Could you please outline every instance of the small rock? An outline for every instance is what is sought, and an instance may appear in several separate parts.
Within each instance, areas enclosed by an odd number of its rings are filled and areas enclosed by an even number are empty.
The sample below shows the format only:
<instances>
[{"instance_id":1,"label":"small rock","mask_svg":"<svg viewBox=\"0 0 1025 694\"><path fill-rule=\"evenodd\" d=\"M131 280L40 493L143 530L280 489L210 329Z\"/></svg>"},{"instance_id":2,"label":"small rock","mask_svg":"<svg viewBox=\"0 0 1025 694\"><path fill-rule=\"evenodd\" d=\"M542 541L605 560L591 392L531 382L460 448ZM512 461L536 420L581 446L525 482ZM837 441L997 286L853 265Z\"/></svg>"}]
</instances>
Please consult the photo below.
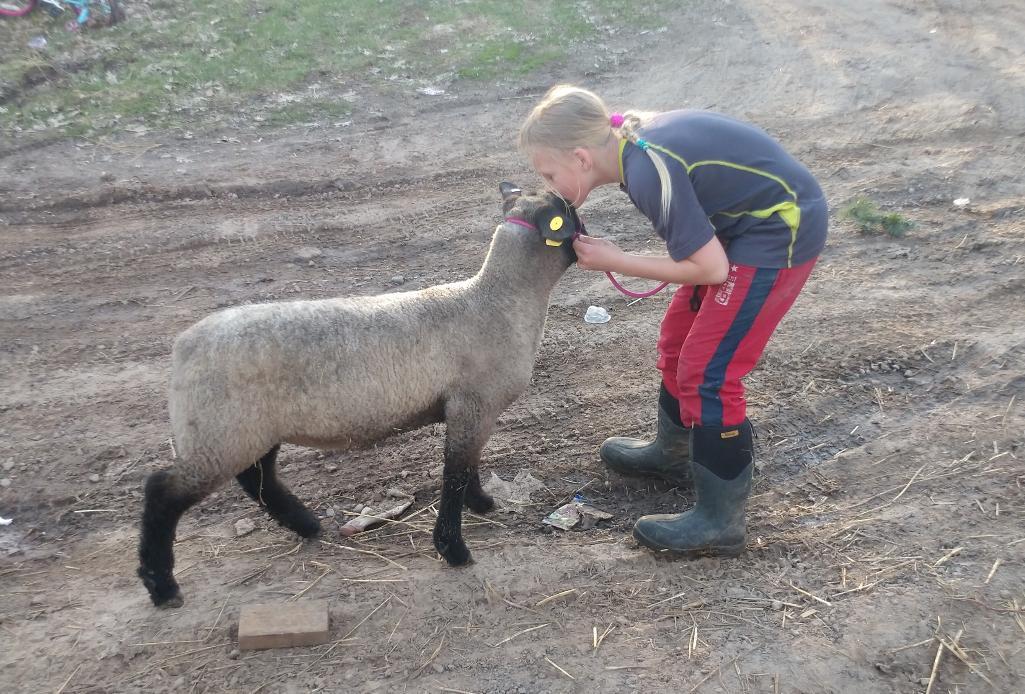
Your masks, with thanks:
<instances>
[{"instance_id":1,"label":"small rock","mask_svg":"<svg viewBox=\"0 0 1025 694\"><path fill-rule=\"evenodd\" d=\"M784 606L781 600L772 600L771 604L771 608L776 611L782 610Z\"/></svg>"},{"instance_id":2,"label":"small rock","mask_svg":"<svg viewBox=\"0 0 1025 694\"><path fill-rule=\"evenodd\" d=\"M339 468L335 465L331 464L326 466L325 469L327 472L332 473L336 472Z\"/></svg>"},{"instance_id":3,"label":"small rock","mask_svg":"<svg viewBox=\"0 0 1025 694\"><path fill-rule=\"evenodd\" d=\"M3 464L3 469L6 471L12 470L15 465L15 463L13 459L9 459Z\"/></svg>"},{"instance_id":4,"label":"small rock","mask_svg":"<svg viewBox=\"0 0 1025 694\"><path fill-rule=\"evenodd\" d=\"M405 479L412 473L408 470L402 470L400 473L401 478Z\"/></svg>"},{"instance_id":5,"label":"small rock","mask_svg":"<svg viewBox=\"0 0 1025 694\"><path fill-rule=\"evenodd\" d=\"M325 512L326 517L333 517L337 514L336 513L335 509L332 507L328 507Z\"/></svg>"},{"instance_id":6,"label":"small rock","mask_svg":"<svg viewBox=\"0 0 1025 694\"><path fill-rule=\"evenodd\" d=\"M253 532L256 528L255 522L248 518L244 518L237 521L234 526L236 536L241 537Z\"/></svg>"},{"instance_id":7,"label":"small rock","mask_svg":"<svg viewBox=\"0 0 1025 694\"><path fill-rule=\"evenodd\" d=\"M236 648L229 652L228 657L229 659L236 660L240 657L240 650Z\"/></svg>"},{"instance_id":8,"label":"small rock","mask_svg":"<svg viewBox=\"0 0 1025 694\"><path fill-rule=\"evenodd\" d=\"M310 261L315 258L321 257L323 253L319 248L313 247L301 247L295 250L295 256L300 260Z\"/></svg>"},{"instance_id":9,"label":"small rock","mask_svg":"<svg viewBox=\"0 0 1025 694\"><path fill-rule=\"evenodd\" d=\"M4 479L0 479L0 487L6 488L10 487L12 482L9 478L2 478Z\"/></svg>"},{"instance_id":10,"label":"small rock","mask_svg":"<svg viewBox=\"0 0 1025 694\"><path fill-rule=\"evenodd\" d=\"M93 473L89 475L89 481L93 483L97 483L100 482L100 475L97 473Z\"/></svg>"},{"instance_id":11,"label":"small rock","mask_svg":"<svg viewBox=\"0 0 1025 694\"><path fill-rule=\"evenodd\" d=\"M432 668L436 673L440 674L444 672L446 668L441 664L436 662L432 664Z\"/></svg>"},{"instance_id":12,"label":"small rock","mask_svg":"<svg viewBox=\"0 0 1025 694\"><path fill-rule=\"evenodd\" d=\"M112 173L108 172L102 172L100 176L100 181L106 183L110 183L114 181L116 177Z\"/></svg>"},{"instance_id":13,"label":"small rock","mask_svg":"<svg viewBox=\"0 0 1025 694\"><path fill-rule=\"evenodd\" d=\"M394 488L389 488L386 492L386 496L390 498L406 498L410 495L408 495L397 488L393 487Z\"/></svg>"},{"instance_id":14,"label":"small rock","mask_svg":"<svg viewBox=\"0 0 1025 694\"><path fill-rule=\"evenodd\" d=\"M396 286L401 285L405 283L405 277L400 274L392 276L389 280L389 283Z\"/></svg>"}]
</instances>

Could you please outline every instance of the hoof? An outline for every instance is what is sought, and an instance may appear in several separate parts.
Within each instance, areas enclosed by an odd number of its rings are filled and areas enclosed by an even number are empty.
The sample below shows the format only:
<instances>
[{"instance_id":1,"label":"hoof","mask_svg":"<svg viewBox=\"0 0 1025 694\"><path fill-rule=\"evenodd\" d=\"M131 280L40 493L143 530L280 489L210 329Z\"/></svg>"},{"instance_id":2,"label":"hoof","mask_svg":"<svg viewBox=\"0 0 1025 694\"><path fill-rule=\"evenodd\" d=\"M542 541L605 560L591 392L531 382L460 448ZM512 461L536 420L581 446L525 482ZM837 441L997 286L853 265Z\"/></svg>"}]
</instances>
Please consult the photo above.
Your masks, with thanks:
<instances>
[{"instance_id":1,"label":"hoof","mask_svg":"<svg viewBox=\"0 0 1025 694\"><path fill-rule=\"evenodd\" d=\"M282 526L295 532L300 536L304 538L312 538L318 536L321 531L321 524L314 514L304 508L283 516L278 521Z\"/></svg>"},{"instance_id":2,"label":"hoof","mask_svg":"<svg viewBox=\"0 0 1025 694\"><path fill-rule=\"evenodd\" d=\"M457 542L447 543L435 542L436 549L449 565L455 567L468 565L474 562L471 553L462 540L455 541Z\"/></svg>"},{"instance_id":3,"label":"hoof","mask_svg":"<svg viewBox=\"0 0 1025 694\"><path fill-rule=\"evenodd\" d=\"M156 602L156 598L153 598L155 606L160 609L171 609L183 607L184 601L180 593L180 592L160 603Z\"/></svg>"},{"instance_id":4,"label":"hoof","mask_svg":"<svg viewBox=\"0 0 1025 694\"><path fill-rule=\"evenodd\" d=\"M473 497L468 493L465 499L465 506L475 513L483 514L492 511L495 507L494 499L489 494L482 493Z\"/></svg>"},{"instance_id":5,"label":"hoof","mask_svg":"<svg viewBox=\"0 0 1025 694\"><path fill-rule=\"evenodd\" d=\"M307 539L319 536L321 532L321 525L318 519L311 516L308 520L298 525L295 529L300 536Z\"/></svg>"},{"instance_id":6,"label":"hoof","mask_svg":"<svg viewBox=\"0 0 1025 694\"><path fill-rule=\"evenodd\" d=\"M140 567L137 572L144 584L154 605L160 609L181 607L184 603L179 587L173 577L158 577L153 572Z\"/></svg>"}]
</instances>

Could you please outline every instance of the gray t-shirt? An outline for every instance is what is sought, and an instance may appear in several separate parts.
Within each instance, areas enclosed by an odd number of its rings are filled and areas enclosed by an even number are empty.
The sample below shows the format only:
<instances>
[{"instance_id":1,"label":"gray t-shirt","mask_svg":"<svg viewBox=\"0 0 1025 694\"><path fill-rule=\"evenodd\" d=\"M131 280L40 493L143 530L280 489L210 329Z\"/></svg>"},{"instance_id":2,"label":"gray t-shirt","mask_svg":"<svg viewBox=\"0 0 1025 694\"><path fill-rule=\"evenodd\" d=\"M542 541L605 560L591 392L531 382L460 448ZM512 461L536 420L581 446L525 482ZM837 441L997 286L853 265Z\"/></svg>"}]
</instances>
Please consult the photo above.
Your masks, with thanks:
<instances>
[{"instance_id":1,"label":"gray t-shirt","mask_svg":"<svg viewBox=\"0 0 1025 694\"><path fill-rule=\"evenodd\" d=\"M638 130L638 135L663 157L673 186L668 219L661 221L661 187L658 172L646 153L629 141L620 144L620 164L622 187L639 210L652 221L657 233L665 240L670 255L675 261L686 259L716 235L723 244L731 262L770 269L796 266L817 257L824 246L828 224L828 209L821 189L810 172L761 129L717 113L683 110L662 113Z\"/></svg>"}]
</instances>

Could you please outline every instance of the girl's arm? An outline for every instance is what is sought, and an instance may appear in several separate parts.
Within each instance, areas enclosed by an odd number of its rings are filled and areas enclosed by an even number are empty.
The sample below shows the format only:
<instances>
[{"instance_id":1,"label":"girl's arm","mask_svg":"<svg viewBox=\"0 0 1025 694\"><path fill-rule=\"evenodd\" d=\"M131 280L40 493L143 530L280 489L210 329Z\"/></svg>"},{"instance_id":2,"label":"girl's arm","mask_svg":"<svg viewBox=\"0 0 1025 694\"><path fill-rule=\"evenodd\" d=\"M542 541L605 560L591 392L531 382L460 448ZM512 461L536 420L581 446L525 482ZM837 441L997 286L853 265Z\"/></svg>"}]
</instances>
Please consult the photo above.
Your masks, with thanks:
<instances>
[{"instance_id":1,"label":"girl's arm","mask_svg":"<svg viewBox=\"0 0 1025 694\"><path fill-rule=\"evenodd\" d=\"M649 279L677 284L698 285L717 285L725 281L729 271L729 262L721 243L715 237L686 259L677 262L668 256L642 256L625 253L608 240L587 236L581 236L573 243L578 260L577 265L583 269L613 272L633 277Z\"/></svg>"}]
</instances>

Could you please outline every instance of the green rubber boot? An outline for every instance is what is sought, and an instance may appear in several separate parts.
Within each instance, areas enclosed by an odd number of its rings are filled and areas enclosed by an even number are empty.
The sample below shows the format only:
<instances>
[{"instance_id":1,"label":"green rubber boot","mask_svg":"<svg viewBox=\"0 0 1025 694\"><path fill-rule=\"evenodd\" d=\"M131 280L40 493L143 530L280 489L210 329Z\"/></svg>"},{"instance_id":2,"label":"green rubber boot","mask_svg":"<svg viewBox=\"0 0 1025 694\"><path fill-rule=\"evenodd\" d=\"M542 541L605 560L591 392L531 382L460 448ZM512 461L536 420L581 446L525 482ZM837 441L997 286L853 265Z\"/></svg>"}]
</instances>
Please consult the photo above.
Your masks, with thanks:
<instances>
[{"instance_id":1,"label":"green rubber boot","mask_svg":"<svg viewBox=\"0 0 1025 694\"><path fill-rule=\"evenodd\" d=\"M682 514L664 514L643 516L636 522L633 534L640 543L656 551L693 555L736 556L744 551L746 543L746 505L752 489L753 457L753 428L746 419L739 427L694 427L691 441L693 454L692 473L697 500L694 508Z\"/></svg>"},{"instance_id":2,"label":"green rubber boot","mask_svg":"<svg viewBox=\"0 0 1025 694\"><path fill-rule=\"evenodd\" d=\"M659 403L657 436L652 442L624 437L613 437L606 440L600 447L599 455L609 469L627 477L650 477L657 478L679 485L690 483L690 430L674 422L666 408L676 402L664 387Z\"/></svg>"}]
</instances>

